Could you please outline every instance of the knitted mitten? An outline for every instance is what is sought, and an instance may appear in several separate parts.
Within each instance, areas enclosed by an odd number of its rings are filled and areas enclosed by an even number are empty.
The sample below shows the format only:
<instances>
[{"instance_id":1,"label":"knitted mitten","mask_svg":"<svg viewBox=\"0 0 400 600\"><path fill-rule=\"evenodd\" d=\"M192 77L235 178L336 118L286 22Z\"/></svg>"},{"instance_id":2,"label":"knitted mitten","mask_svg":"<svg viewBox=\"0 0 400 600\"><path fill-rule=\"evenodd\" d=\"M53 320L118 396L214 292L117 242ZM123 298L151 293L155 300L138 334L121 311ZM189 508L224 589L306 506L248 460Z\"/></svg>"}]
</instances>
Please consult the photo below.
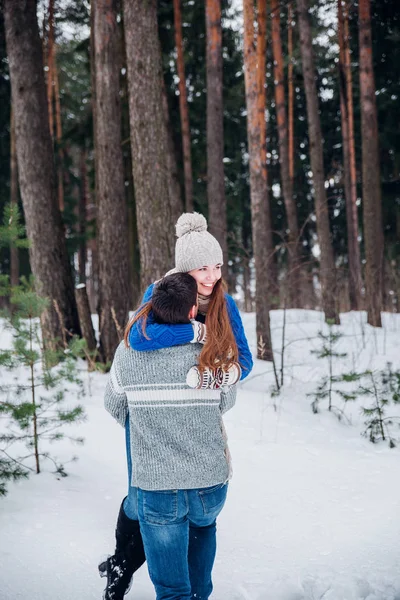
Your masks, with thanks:
<instances>
[{"instance_id":1,"label":"knitted mitten","mask_svg":"<svg viewBox=\"0 0 400 600\"><path fill-rule=\"evenodd\" d=\"M197 389L218 389L225 386L231 386L235 384L240 380L241 374L241 368L239 364L235 362L226 371L221 368L213 369L206 367L202 373L197 366L192 367L188 372L186 379L186 382L189 387Z\"/></svg>"},{"instance_id":2,"label":"knitted mitten","mask_svg":"<svg viewBox=\"0 0 400 600\"><path fill-rule=\"evenodd\" d=\"M192 340L191 339L191 343L199 343L203 344L206 342L207 332L206 325L198 321L194 320L191 320L194 332L194 336Z\"/></svg>"}]
</instances>

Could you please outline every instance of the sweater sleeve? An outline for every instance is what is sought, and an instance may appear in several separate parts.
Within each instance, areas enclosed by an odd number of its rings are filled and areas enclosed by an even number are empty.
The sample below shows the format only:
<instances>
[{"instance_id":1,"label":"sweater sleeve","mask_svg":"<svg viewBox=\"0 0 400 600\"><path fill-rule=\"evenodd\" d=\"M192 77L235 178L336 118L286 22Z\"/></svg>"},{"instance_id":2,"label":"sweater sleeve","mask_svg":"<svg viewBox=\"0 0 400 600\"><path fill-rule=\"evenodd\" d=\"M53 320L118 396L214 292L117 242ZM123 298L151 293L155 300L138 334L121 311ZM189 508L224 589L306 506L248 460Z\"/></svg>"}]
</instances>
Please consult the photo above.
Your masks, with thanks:
<instances>
[{"instance_id":1,"label":"sweater sleeve","mask_svg":"<svg viewBox=\"0 0 400 600\"><path fill-rule=\"evenodd\" d=\"M128 415L128 406L126 393L121 385L120 385L118 377L118 352L117 352L111 368L105 392L104 401L104 405L106 409L117 421L121 426L125 427L126 419Z\"/></svg>"},{"instance_id":2,"label":"sweater sleeve","mask_svg":"<svg viewBox=\"0 0 400 600\"><path fill-rule=\"evenodd\" d=\"M129 334L129 344L134 350L141 351L150 351L169 347L188 343L192 341L194 336L193 327L191 323L185 324L161 324L154 322L151 312L146 325L146 334L149 339L144 336L140 321L135 323L131 328ZM151 284L144 293L143 302L147 302L151 299L154 287L154 284Z\"/></svg>"},{"instance_id":3,"label":"sweater sleeve","mask_svg":"<svg viewBox=\"0 0 400 600\"><path fill-rule=\"evenodd\" d=\"M238 348L239 356L239 362L242 368L241 381L249 374L253 367L253 360L244 329L240 314L235 302L232 297L226 294L228 312Z\"/></svg>"},{"instance_id":4,"label":"sweater sleeve","mask_svg":"<svg viewBox=\"0 0 400 600\"><path fill-rule=\"evenodd\" d=\"M220 410L222 415L226 413L229 410L235 405L236 401L237 392L236 385L231 386L227 387L221 389L220 404Z\"/></svg>"}]
</instances>

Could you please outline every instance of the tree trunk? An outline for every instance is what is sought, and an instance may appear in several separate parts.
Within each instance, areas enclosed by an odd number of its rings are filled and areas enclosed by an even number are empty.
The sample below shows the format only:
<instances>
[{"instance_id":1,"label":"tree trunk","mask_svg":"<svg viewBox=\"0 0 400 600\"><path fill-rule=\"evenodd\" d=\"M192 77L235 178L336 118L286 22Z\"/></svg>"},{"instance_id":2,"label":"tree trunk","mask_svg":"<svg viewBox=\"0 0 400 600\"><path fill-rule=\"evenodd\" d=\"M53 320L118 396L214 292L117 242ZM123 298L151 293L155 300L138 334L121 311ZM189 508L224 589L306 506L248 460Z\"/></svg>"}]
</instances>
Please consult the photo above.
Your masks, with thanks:
<instances>
[{"instance_id":1,"label":"tree trunk","mask_svg":"<svg viewBox=\"0 0 400 600\"><path fill-rule=\"evenodd\" d=\"M53 69L54 91L55 106L56 126L57 156L57 171L58 205L61 212L64 212L64 171L63 167L64 159L64 154L62 146L62 134L61 111L60 101L59 84L56 56L56 46L54 43L53 58Z\"/></svg>"},{"instance_id":2,"label":"tree trunk","mask_svg":"<svg viewBox=\"0 0 400 600\"><path fill-rule=\"evenodd\" d=\"M168 169L167 153L168 149L167 130L165 121L162 97L162 68L160 44L158 38L156 0L125 0L123 5L128 77L132 157L139 243L141 260L141 281L142 289L165 274L174 264L174 241L175 223L178 217L175 207L179 205L176 199L171 197L171 174Z\"/></svg>"},{"instance_id":3,"label":"tree trunk","mask_svg":"<svg viewBox=\"0 0 400 600\"><path fill-rule=\"evenodd\" d=\"M294 178L294 95L293 72L293 16L292 3L289 1L288 8L288 142L289 164L289 176L293 190Z\"/></svg>"},{"instance_id":4,"label":"tree trunk","mask_svg":"<svg viewBox=\"0 0 400 600\"><path fill-rule=\"evenodd\" d=\"M87 291L91 310L94 314L98 311L99 299L99 271L98 267L99 263L98 255L97 232L95 236L88 241L88 250L87 257L89 265L89 280L87 283ZM93 126L93 138L94 148L97 148L96 135L97 128L96 109L96 76L95 53L95 28L94 24L96 5L96 0L90 0L90 75L91 97L91 102ZM95 185L94 194L87 208L87 215L88 221L97 221L98 178L95 177ZM94 173L98 172L96 151L94 153Z\"/></svg>"},{"instance_id":5,"label":"tree trunk","mask_svg":"<svg viewBox=\"0 0 400 600\"><path fill-rule=\"evenodd\" d=\"M377 327L381 326L383 267L383 232L381 198L377 116L374 75L373 70L370 7L370 0L359 0L359 60L362 149L362 179L363 201L363 217L366 265L365 269L366 289L366 300L368 315L368 323Z\"/></svg>"},{"instance_id":6,"label":"tree trunk","mask_svg":"<svg viewBox=\"0 0 400 600\"><path fill-rule=\"evenodd\" d=\"M54 120L53 97L53 87L54 83L53 76L54 46L54 0L49 0L48 19L48 29L47 52L47 99L48 105L49 127L52 140L54 136Z\"/></svg>"},{"instance_id":7,"label":"tree trunk","mask_svg":"<svg viewBox=\"0 0 400 600\"><path fill-rule=\"evenodd\" d=\"M10 203L12 207L18 205L18 172L15 136L15 121L13 108L11 106L10 133ZM11 244L10 251L10 282L13 287L19 285L19 257L18 248Z\"/></svg>"},{"instance_id":8,"label":"tree trunk","mask_svg":"<svg viewBox=\"0 0 400 600\"><path fill-rule=\"evenodd\" d=\"M176 155L176 150L173 135L173 130L170 118L167 93L164 78L162 80L162 102L163 114L167 135L167 146L166 161L169 187L168 194L171 204L170 209L172 215L175 215L175 222L183 211L184 209L181 191L181 187Z\"/></svg>"},{"instance_id":9,"label":"tree trunk","mask_svg":"<svg viewBox=\"0 0 400 600\"><path fill-rule=\"evenodd\" d=\"M207 189L209 224L209 230L218 240L221 245L224 257L223 276L227 280L228 266L227 223L227 207L226 203L223 160L224 156L223 107L222 39L221 18L221 0L206 0L206 29L207 45L206 49L207 89Z\"/></svg>"},{"instance_id":10,"label":"tree trunk","mask_svg":"<svg viewBox=\"0 0 400 600\"><path fill-rule=\"evenodd\" d=\"M338 0L338 29L339 51L339 79L343 151L344 180L345 188L349 270L349 298L351 310L361 310L361 267L358 234L357 198L354 133L351 65L350 58L348 32L348 15L347 0Z\"/></svg>"},{"instance_id":11,"label":"tree trunk","mask_svg":"<svg viewBox=\"0 0 400 600\"><path fill-rule=\"evenodd\" d=\"M87 180L86 157L86 149L80 149L80 163L79 167L80 173L80 183L78 205L78 227L79 237L78 260L78 265L79 283L86 283L86 263L87 259L86 244L86 226L87 216L86 212L87 198Z\"/></svg>"},{"instance_id":12,"label":"tree trunk","mask_svg":"<svg viewBox=\"0 0 400 600\"><path fill-rule=\"evenodd\" d=\"M336 323L340 322L336 304L335 284L336 278L334 257L329 224L329 216L324 174L322 138L318 104L311 29L308 14L307 0L297 0L297 5L299 20L300 46L306 98L310 152L310 158L314 191L316 218L317 232L320 251L320 280L322 295L322 304L326 320L332 320Z\"/></svg>"},{"instance_id":13,"label":"tree trunk","mask_svg":"<svg viewBox=\"0 0 400 600\"><path fill-rule=\"evenodd\" d=\"M272 360L272 348L270 328L269 311L271 300L271 284L274 280L272 273L273 251L271 241L271 222L267 183L264 169L261 160L260 146L261 142L258 96L261 92L259 85L259 78L257 72L256 51L254 37L254 13L253 0L243 0L244 12L244 55L248 142L249 152L253 251L255 261L256 287L255 297L256 315L257 357L264 360Z\"/></svg>"},{"instance_id":14,"label":"tree trunk","mask_svg":"<svg viewBox=\"0 0 400 600\"><path fill-rule=\"evenodd\" d=\"M181 0L174 0L174 14L175 40L177 52L177 68L179 80L179 102L181 126L182 145L183 151L185 198L185 206L187 212L193 212L193 184L192 173L191 150L191 144L188 107L187 98L183 48L182 29Z\"/></svg>"},{"instance_id":15,"label":"tree trunk","mask_svg":"<svg viewBox=\"0 0 400 600\"><path fill-rule=\"evenodd\" d=\"M62 340L63 334L59 317L53 306L56 302L63 321L62 326L72 334L80 334L80 330L71 269L67 253L60 213L56 203L55 173L51 139L49 129L41 44L36 16L36 3L23 0L5 0L4 8L7 50L9 62L12 93L12 101L15 115L16 140L20 186L28 237L31 243L30 250L30 261L38 293L50 299L49 307L42 315L42 330L45 341L51 348L58 344L55 339Z\"/></svg>"},{"instance_id":16,"label":"tree trunk","mask_svg":"<svg viewBox=\"0 0 400 600\"><path fill-rule=\"evenodd\" d=\"M96 350L97 344L91 316L87 292L85 283L81 283L76 286L75 293L82 332L82 337L86 340L88 352L92 353Z\"/></svg>"},{"instance_id":17,"label":"tree trunk","mask_svg":"<svg viewBox=\"0 0 400 600\"><path fill-rule=\"evenodd\" d=\"M286 302L287 307L299 307L300 277L300 257L299 232L296 205L293 196L293 179L290 175L289 164L288 125L285 100L284 71L280 26L280 11L279 0L271 0L272 44L274 63L274 79L275 103L279 144L279 155L281 174L281 186L286 211L288 228L288 282L287 287L289 298Z\"/></svg>"},{"instance_id":18,"label":"tree trunk","mask_svg":"<svg viewBox=\"0 0 400 600\"><path fill-rule=\"evenodd\" d=\"M96 98L96 128L97 180L98 200L97 225L99 257L99 319L100 353L106 363L112 361L115 350L121 338L121 333L126 323L130 306L128 223L124 184L123 158L121 141L121 118L119 73L121 73L119 35L117 21L116 0L97 0L94 17L95 32Z\"/></svg>"}]
</instances>

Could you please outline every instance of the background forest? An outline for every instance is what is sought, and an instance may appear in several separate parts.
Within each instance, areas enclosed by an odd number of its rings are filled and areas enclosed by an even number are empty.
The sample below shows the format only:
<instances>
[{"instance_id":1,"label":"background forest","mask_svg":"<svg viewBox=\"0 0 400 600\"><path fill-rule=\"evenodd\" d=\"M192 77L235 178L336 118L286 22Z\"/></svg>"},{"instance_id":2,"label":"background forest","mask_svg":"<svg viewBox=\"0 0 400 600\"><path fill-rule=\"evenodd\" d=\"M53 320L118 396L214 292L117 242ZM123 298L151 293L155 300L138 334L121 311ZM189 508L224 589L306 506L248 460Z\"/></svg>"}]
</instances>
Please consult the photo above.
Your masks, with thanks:
<instances>
[{"instance_id":1,"label":"background forest","mask_svg":"<svg viewBox=\"0 0 400 600\"><path fill-rule=\"evenodd\" d=\"M394 0L284 0L129 1L119 2L44 0L25 2L4 0L0 20L0 214L4 214L6 228L15 222L5 208L10 204L19 207L31 246L28 250L4 242L0 250L0 273L17 286L20 276L34 274L37 291L51 300L42 317L43 336L49 340L86 332L82 310L79 317L73 287L85 283L91 312L99 314L100 356L104 362L111 360L129 311L137 304L145 287L173 266L174 224L182 210L201 211L228 254L225 276L243 311L257 311L258 358L271 358L269 312L273 308L322 308L327 319L338 323L340 311L367 309L369 324L381 326L380 311L397 312L400 292L400 146L399 123L400 65L400 5Z\"/></svg>"}]
</instances>

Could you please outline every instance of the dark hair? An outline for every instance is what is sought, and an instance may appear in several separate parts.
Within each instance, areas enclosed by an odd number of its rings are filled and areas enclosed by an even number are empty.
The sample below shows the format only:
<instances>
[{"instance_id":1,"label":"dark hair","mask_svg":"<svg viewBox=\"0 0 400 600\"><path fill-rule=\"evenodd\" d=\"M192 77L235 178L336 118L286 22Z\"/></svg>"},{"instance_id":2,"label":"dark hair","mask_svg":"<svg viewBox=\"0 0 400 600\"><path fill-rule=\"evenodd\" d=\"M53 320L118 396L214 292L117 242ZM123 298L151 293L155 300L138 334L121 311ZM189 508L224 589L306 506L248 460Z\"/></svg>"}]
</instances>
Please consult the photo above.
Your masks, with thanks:
<instances>
[{"instance_id":1,"label":"dark hair","mask_svg":"<svg viewBox=\"0 0 400 600\"><path fill-rule=\"evenodd\" d=\"M151 311L155 322L166 324L189 323L189 313L191 308L197 304L197 284L194 278L190 275L186 273L175 273L165 277L155 284L151 300L140 307L129 321L125 329L124 338L126 347L129 346L128 340L130 328L137 322L141 320L141 325L144 336L146 337L146 325L149 314Z\"/></svg>"},{"instance_id":2,"label":"dark hair","mask_svg":"<svg viewBox=\"0 0 400 600\"><path fill-rule=\"evenodd\" d=\"M197 304L197 284L194 278L190 275L186 273L177 273L165 277L158 282L155 286L151 302L154 319L157 323L189 323L189 312L192 307Z\"/></svg>"}]
</instances>

